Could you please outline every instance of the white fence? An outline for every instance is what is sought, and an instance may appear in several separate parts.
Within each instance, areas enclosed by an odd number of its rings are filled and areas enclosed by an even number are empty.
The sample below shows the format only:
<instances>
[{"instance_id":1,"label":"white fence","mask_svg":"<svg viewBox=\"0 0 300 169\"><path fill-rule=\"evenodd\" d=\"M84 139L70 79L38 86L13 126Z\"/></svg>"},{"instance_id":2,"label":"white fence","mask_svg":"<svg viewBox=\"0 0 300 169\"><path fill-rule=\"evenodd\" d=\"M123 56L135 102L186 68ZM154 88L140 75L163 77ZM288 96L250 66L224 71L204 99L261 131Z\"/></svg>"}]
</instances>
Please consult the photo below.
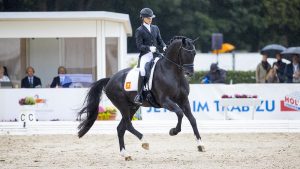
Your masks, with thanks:
<instances>
[{"instance_id":1,"label":"white fence","mask_svg":"<svg viewBox=\"0 0 300 169\"><path fill-rule=\"evenodd\" d=\"M219 67L226 70L233 70L233 63L235 66L235 70L242 71L252 71L256 70L257 65L261 62L262 56L258 53L235 53L235 62L233 62L233 54L231 53L227 53L223 54L219 54L218 58L219 62ZM195 64L194 69L197 71L205 71L209 70L211 63L215 63L217 61L217 57L216 54L208 53L197 53L194 63ZM137 59L139 54L135 53L129 53L126 59L127 63L136 62ZM277 60L275 59L268 59L269 63L271 64ZM285 60L283 60L284 62L289 63L289 61Z\"/></svg>"}]
</instances>

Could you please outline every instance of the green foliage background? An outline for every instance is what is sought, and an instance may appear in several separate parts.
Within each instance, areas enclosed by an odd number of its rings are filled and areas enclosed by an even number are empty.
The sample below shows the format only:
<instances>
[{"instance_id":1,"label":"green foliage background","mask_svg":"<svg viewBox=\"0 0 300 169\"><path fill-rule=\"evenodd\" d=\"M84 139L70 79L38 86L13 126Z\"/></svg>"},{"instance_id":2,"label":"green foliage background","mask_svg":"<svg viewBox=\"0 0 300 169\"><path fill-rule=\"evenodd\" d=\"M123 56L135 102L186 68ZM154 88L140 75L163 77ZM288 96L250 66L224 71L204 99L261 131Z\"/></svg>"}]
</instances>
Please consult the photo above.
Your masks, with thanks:
<instances>
[{"instance_id":1,"label":"green foliage background","mask_svg":"<svg viewBox=\"0 0 300 169\"><path fill-rule=\"evenodd\" d=\"M0 0L0 10L3 11L108 11L124 13L129 13L133 31L141 24L139 17L139 11L145 7L150 7L157 16L154 21L160 28L163 39L167 42L171 38L176 35L182 35L194 38L200 36L200 40L197 43L197 49L203 52L208 52L211 48L211 34L216 32L223 33L225 42L231 43L235 45L237 50L256 52L266 44L277 43L287 46L299 46L300 40L300 0L205 0L125 0L46 0ZM131 36L128 40L128 52L137 52L134 39Z\"/></svg>"},{"instance_id":2,"label":"green foliage background","mask_svg":"<svg viewBox=\"0 0 300 169\"><path fill-rule=\"evenodd\" d=\"M232 84L243 83L256 83L255 76L255 71L227 71L226 82L228 84L230 84L232 81ZM203 78L208 72L206 71L197 71L189 80L190 83L192 84L196 84L201 83L201 82Z\"/></svg>"}]
</instances>

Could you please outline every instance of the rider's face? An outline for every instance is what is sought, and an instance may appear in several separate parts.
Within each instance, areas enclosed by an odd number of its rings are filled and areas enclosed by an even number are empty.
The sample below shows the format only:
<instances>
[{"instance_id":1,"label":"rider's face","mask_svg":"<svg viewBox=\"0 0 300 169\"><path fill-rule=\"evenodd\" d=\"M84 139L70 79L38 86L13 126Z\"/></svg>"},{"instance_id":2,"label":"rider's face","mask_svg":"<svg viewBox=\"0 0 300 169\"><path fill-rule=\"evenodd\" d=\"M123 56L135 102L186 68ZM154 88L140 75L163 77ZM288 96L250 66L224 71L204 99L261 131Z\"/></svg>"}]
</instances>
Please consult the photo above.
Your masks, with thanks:
<instances>
[{"instance_id":1,"label":"rider's face","mask_svg":"<svg viewBox=\"0 0 300 169\"><path fill-rule=\"evenodd\" d=\"M143 18L143 21L147 24L151 24L152 22L152 18L150 17L146 17L148 18Z\"/></svg>"}]
</instances>

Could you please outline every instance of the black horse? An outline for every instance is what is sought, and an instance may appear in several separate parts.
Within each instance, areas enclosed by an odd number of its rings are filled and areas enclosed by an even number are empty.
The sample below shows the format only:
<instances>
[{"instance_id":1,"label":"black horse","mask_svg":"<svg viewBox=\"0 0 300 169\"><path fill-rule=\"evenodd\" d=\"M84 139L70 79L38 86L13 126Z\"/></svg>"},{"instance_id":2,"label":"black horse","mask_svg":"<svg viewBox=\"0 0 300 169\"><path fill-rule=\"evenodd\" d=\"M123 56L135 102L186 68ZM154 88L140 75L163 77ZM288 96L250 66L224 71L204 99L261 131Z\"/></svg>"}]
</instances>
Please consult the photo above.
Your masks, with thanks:
<instances>
[{"instance_id":1,"label":"black horse","mask_svg":"<svg viewBox=\"0 0 300 169\"><path fill-rule=\"evenodd\" d=\"M187 117L192 127L198 143L198 151L204 151L204 147L199 133L197 127L196 119L194 117L191 112L190 105L188 98L189 92L189 84L185 76L192 76L194 72L193 65L194 59L196 52L194 44L194 40L181 36L175 36L170 41L164 57L157 62L153 79L153 85L151 91L156 102L160 107L176 113L178 120L176 127L171 129L169 133L172 136L177 135L181 130L181 126L183 115ZM80 116L86 113L86 118L82 121L78 127L79 131L78 134L79 138L86 134L95 122L98 114L98 107L101 97L102 91L104 91L113 104L117 107L121 114L122 118L117 128L119 142L121 155L125 157L125 160L131 160L130 155L126 152L124 142L124 136L126 129L142 141L145 141L142 134L134 128L131 121L134 115L140 106L134 103L134 97L136 96L136 92L129 92L124 90L125 78L131 68L127 68L116 73L110 78L104 78L99 80L92 85L85 99L85 105L78 114ZM146 142L143 142L142 147L148 149L150 145ZM145 100L142 106L147 107L152 106L147 102Z\"/></svg>"}]
</instances>

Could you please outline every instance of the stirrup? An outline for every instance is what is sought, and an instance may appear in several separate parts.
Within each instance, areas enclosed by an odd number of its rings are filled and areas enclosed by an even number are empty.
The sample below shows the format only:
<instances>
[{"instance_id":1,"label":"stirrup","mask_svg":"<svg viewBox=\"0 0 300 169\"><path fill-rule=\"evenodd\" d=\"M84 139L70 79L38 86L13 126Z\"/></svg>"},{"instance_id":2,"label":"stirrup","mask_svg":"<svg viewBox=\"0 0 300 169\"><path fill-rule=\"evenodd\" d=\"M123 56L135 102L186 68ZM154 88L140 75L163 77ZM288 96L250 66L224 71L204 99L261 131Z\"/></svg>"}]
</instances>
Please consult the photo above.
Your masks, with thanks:
<instances>
[{"instance_id":1,"label":"stirrup","mask_svg":"<svg viewBox=\"0 0 300 169\"><path fill-rule=\"evenodd\" d=\"M136 95L134 99L134 103L139 104L137 105L142 105L143 99L142 101L142 97L139 93L138 95Z\"/></svg>"}]
</instances>

